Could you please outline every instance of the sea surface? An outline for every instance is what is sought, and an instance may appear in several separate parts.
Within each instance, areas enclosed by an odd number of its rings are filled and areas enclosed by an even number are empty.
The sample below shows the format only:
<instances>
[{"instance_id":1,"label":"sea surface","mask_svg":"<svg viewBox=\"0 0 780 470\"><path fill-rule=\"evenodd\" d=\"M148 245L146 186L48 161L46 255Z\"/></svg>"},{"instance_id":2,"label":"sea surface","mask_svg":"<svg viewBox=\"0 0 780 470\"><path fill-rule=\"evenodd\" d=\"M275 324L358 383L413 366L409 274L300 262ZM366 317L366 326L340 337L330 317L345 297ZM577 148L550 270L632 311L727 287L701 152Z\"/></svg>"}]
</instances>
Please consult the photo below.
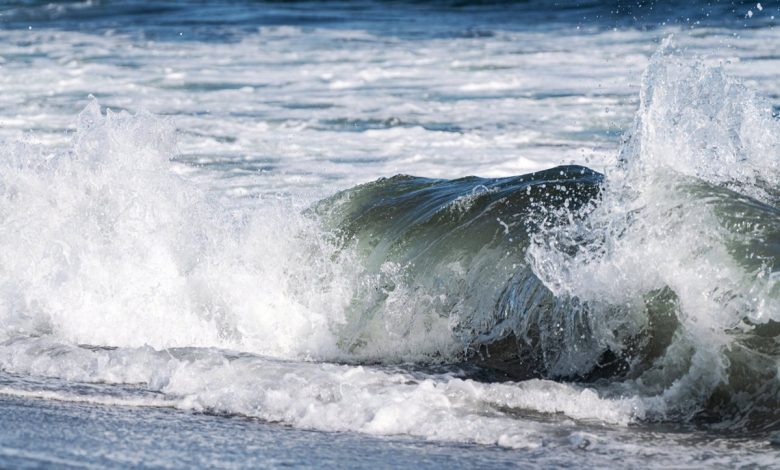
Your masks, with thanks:
<instances>
[{"instance_id":1,"label":"sea surface","mask_svg":"<svg viewBox=\"0 0 780 470\"><path fill-rule=\"evenodd\" d=\"M433 2L65 1L12 0L0 3L0 467L309 468L599 467L776 468L780 463L780 30L780 2Z\"/></svg>"}]
</instances>

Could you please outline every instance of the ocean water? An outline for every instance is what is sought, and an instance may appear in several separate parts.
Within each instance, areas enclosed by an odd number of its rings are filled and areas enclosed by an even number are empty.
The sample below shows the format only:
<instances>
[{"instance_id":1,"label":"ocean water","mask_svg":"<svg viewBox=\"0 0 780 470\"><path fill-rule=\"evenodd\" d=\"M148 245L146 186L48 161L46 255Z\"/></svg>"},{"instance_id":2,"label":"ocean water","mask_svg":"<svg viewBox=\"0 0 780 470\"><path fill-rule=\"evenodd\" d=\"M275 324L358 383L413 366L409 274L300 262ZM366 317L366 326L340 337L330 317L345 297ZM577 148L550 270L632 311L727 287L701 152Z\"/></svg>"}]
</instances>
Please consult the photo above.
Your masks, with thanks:
<instances>
[{"instance_id":1,"label":"ocean water","mask_svg":"<svg viewBox=\"0 0 780 470\"><path fill-rule=\"evenodd\" d=\"M605 2L273 2L9 1L0 6L0 416L0 467L452 467L456 466L773 467L780 461L780 40L779 3Z\"/></svg>"}]
</instances>

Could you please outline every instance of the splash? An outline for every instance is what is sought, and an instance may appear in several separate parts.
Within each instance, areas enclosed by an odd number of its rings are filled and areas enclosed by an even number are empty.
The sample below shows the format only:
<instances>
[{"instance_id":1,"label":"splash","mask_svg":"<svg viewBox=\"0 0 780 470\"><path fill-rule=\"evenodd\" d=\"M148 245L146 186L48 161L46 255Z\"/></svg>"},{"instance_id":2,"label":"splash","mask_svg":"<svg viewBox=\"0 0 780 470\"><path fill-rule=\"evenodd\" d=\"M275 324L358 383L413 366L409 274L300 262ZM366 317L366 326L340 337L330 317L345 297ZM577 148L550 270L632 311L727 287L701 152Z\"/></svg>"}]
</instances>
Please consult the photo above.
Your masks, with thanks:
<instances>
[{"instance_id":1,"label":"splash","mask_svg":"<svg viewBox=\"0 0 780 470\"><path fill-rule=\"evenodd\" d=\"M336 349L329 325L340 322L347 287L333 271L328 245L317 235L313 222L303 217L289 217L289 208L279 201L264 201L253 215L224 208L214 197L176 174L171 160L176 146L172 123L144 112L137 115L107 111L104 116L95 100L80 114L70 150L51 154L29 143L4 147L0 161L0 292L0 337L51 335L76 344L133 347L148 345L157 348L184 346L229 348L282 357L328 354Z\"/></svg>"},{"instance_id":2,"label":"splash","mask_svg":"<svg viewBox=\"0 0 780 470\"><path fill-rule=\"evenodd\" d=\"M607 327L592 330L614 348L637 357L628 380L617 390L644 395L659 419L712 416L714 407L738 420L776 423L779 354L771 344L780 314L780 251L777 247L780 225L777 194L780 158L780 126L771 116L771 109L743 85L726 76L720 68L691 63L677 56L668 43L654 56L643 80L640 110L620 154L621 165L608 173L600 198L583 222L560 226L547 233L538 233L528 253L536 274L557 297L588 305L589 320ZM614 341L615 322L621 329L631 325L625 318L634 318L631 335L640 338L645 352L638 355L628 349L636 346Z\"/></svg>"}]
</instances>

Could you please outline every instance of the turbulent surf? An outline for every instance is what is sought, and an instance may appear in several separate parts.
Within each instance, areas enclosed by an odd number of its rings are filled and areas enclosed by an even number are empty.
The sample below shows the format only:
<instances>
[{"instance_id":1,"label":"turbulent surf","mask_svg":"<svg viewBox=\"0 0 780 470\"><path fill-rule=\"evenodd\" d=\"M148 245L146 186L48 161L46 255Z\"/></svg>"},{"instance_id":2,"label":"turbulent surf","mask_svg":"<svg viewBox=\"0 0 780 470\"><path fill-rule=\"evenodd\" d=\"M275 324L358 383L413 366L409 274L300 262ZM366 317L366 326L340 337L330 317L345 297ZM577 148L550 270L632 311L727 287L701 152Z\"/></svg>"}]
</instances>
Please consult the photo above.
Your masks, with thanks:
<instances>
[{"instance_id":1,"label":"turbulent surf","mask_svg":"<svg viewBox=\"0 0 780 470\"><path fill-rule=\"evenodd\" d=\"M408 151L409 174L337 180L339 159L329 157L327 170L309 172L310 160L297 160L283 171L279 159L214 161L181 158L176 136L204 131L149 112L110 111L92 97L62 144L37 138L45 129L6 141L0 151L0 396L115 406L167 408L253 418L319 431L346 431L494 445L544 452L545 447L577 451L599 446L612 456L632 452L638 441L625 435L664 429L720 436L722 431L763 442L776 442L780 419L780 126L771 106L718 65L692 59L666 40L652 57L642 78L637 112L609 165L571 162L516 176L475 163L456 168L485 168L489 177L457 177L418 161L423 150L463 152L505 142L462 135L460 123L338 118L340 104L300 104L326 116L315 124L358 132L381 152L404 133L437 132L436 146ZM237 47L253 47L304 33L276 30L248 35ZM509 84L463 83L442 102L449 103L477 90L504 91ZM322 185L330 178L327 195L301 201L282 188ZM245 181L276 171L273 191L258 191ZM221 172L217 190L199 182L209 164ZM269 130L250 118L241 122L243 138ZM278 139L263 152L303 152ZM332 90L350 89L352 83L320 76ZM210 145L239 148L233 140L209 135ZM392 148L369 163L378 165L404 149ZM255 88L233 84L229 92L254 93ZM354 34L333 41L376 41ZM183 78L171 69L165 78L176 85ZM483 120L484 108L467 115ZM559 129L566 112L554 115ZM601 130L600 138L619 138ZM366 71L364 83L377 79Z\"/></svg>"}]
</instances>

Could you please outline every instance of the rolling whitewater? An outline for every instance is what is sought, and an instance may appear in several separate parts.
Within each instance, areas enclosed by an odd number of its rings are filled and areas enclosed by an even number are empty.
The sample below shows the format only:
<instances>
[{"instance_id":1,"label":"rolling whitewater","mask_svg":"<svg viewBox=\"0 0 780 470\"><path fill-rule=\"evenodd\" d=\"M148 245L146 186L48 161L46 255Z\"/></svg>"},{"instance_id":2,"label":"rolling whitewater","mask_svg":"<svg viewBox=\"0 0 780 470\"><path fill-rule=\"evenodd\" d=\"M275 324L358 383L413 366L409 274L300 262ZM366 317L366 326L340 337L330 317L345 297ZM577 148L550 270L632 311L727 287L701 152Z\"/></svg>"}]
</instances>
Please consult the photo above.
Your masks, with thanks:
<instances>
[{"instance_id":1,"label":"rolling whitewater","mask_svg":"<svg viewBox=\"0 0 780 470\"><path fill-rule=\"evenodd\" d=\"M607 466L772 467L780 457L780 143L777 5L689 6L574 4L553 9L537 4L294 4L168 5L19 2L3 8L0 59L0 141L0 373L0 464L7 466L275 467L456 466Z\"/></svg>"}]
</instances>

